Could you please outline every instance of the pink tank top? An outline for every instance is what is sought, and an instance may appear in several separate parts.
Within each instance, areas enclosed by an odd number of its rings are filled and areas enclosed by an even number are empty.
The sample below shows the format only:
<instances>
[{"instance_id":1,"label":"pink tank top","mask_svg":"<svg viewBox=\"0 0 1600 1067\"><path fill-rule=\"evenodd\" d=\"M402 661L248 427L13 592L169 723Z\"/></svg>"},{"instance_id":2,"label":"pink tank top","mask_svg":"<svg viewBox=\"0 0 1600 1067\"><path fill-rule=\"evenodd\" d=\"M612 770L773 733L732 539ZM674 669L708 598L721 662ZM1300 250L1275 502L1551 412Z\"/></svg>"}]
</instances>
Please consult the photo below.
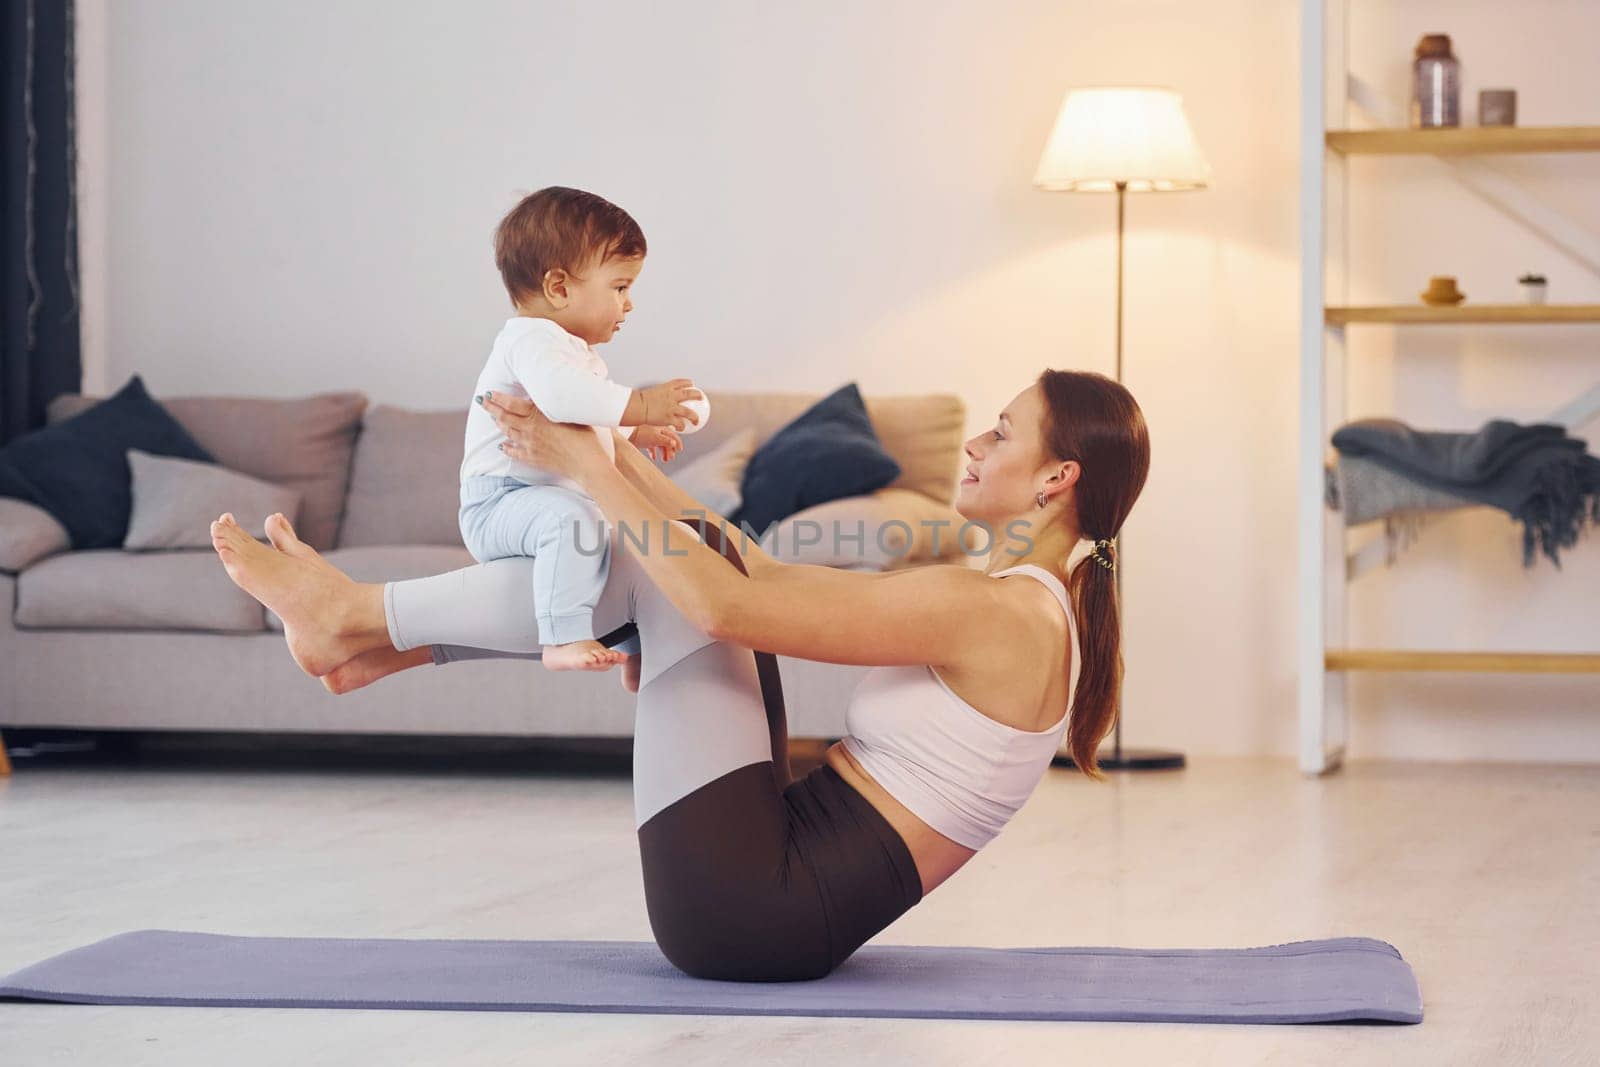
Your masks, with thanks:
<instances>
[{"instance_id":1,"label":"pink tank top","mask_svg":"<svg viewBox=\"0 0 1600 1067\"><path fill-rule=\"evenodd\" d=\"M993 578L1020 572L1038 579L1054 592L1066 614L1073 653L1066 709L1058 723L1041 731L1023 731L990 718L958 697L929 665L874 666L857 685L847 710L844 746L866 772L902 804L935 830L969 848L980 849L997 835L1028 799L1058 749L1068 723L1079 674L1080 657L1076 622L1067 591L1058 576L1035 564L1023 564L995 572Z\"/></svg>"}]
</instances>

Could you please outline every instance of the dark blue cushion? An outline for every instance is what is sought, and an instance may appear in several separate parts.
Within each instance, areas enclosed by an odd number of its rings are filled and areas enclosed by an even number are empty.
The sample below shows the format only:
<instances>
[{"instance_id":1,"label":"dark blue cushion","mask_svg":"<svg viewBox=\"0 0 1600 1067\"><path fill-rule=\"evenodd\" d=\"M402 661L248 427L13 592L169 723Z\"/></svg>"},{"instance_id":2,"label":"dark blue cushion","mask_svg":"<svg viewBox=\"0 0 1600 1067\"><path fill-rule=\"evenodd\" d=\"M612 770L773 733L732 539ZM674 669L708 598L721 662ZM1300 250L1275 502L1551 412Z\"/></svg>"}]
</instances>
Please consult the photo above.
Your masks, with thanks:
<instances>
[{"instance_id":1,"label":"dark blue cushion","mask_svg":"<svg viewBox=\"0 0 1600 1067\"><path fill-rule=\"evenodd\" d=\"M12 497L31 501L33 494L33 489L5 459L4 454L0 452L0 497Z\"/></svg>"},{"instance_id":2,"label":"dark blue cushion","mask_svg":"<svg viewBox=\"0 0 1600 1067\"><path fill-rule=\"evenodd\" d=\"M19 497L48 511L68 530L74 550L120 547L126 534L131 508L131 475L125 453L132 447L156 455L216 462L163 407L149 396L137 374L115 395L76 416L17 438L0 451L0 495Z\"/></svg>"},{"instance_id":3,"label":"dark blue cushion","mask_svg":"<svg viewBox=\"0 0 1600 1067\"><path fill-rule=\"evenodd\" d=\"M742 478L742 509L728 517L732 522L747 524L761 537L771 524L803 509L844 497L872 492L893 482L902 473L899 464L881 447L855 382L838 388L778 431L754 452Z\"/></svg>"}]
</instances>

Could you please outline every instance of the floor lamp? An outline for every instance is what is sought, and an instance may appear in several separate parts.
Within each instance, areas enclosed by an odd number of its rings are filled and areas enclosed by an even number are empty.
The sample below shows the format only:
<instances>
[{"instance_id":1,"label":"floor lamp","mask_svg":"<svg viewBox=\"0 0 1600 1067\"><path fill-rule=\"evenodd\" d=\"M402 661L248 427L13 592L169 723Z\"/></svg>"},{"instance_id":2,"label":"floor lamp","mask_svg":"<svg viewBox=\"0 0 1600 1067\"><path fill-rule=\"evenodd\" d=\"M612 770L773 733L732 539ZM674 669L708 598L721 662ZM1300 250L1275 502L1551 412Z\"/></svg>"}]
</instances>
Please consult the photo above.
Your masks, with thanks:
<instances>
[{"instance_id":1,"label":"floor lamp","mask_svg":"<svg viewBox=\"0 0 1600 1067\"><path fill-rule=\"evenodd\" d=\"M1047 191L1117 193L1116 380L1122 382L1124 219L1127 192L1188 191L1207 187L1211 173L1185 116L1181 95L1169 89L1155 87L1102 87L1071 90L1066 94L1034 178L1034 186ZM1124 749L1121 742L1122 710L1119 704L1111 757L1098 759L1099 767L1110 770L1181 768L1186 764L1183 753L1148 749ZM1122 601L1122 561L1126 555L1119 537L1115 588L1119 605ZM1052 760L1057 764L1075 764L1065 746Z\"/></svg>"}]
</instances>

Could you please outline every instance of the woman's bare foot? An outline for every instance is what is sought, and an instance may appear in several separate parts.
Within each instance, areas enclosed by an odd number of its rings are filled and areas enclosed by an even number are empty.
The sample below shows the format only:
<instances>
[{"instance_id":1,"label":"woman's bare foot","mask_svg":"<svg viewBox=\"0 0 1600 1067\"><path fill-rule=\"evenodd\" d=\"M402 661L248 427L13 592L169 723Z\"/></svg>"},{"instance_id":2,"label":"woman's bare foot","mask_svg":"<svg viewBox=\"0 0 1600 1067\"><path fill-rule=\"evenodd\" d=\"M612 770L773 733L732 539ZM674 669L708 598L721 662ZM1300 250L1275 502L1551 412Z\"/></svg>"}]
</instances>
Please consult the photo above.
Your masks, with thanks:
<instances>
[{"instance_id":1,"label":"woman's bare foot","mask_svg":"<svg viewBox=\"0 0 1600 1067\"><path fill-rule=\"evenodd\" d=\"M320 680L330 693L341 695L363 687L394 673L413 667L433 664L432 651L426 647L400 652L390 647L374 649L364 652L322 676Z\"/></svg>"},{"instance_id":2,"label":"woman's bare foot","mask_svg":"<svg viewBox=\"0 0 1600 1067\"><path fill-rule=\"evenodd\" d=\"M431 650L424 648L401 652L389 647L380 647L363 652L321 676L320 681L331 694L340 695L362 688L401 670L433 663ZM265 530L268 539L278 551L314 566L322 568L342 578L343 574L314 549L299 538L292 525L282 513L275 513L266 519Z\"/></svg>"},{"instance_id":3,"label":"woman's bare foot","mask_svg":"<svg viewBox=\"0 0 1600 1067\"><path fill-rule=\"evenodd\" d=\"M557 645L542 646L541 663L545 668L553 671L570 670L582 670L601 671L608 670L626 660L624 653L608 648L597 640L589 639Z\"/></svg>"},{"instance_id":4,"label":"woman's bare foot","mask_svg":"<svg viewBox=\"0 0 1600 1067\"><path fill-rule=\"evenodd\" d=\"M281 618L289 651L302 670L319 678L375 645L354 621L353 602L359 593L358 585L324 561L321 566L260 544L236 523L229 513L210 525L213 544L231 580Z\"/></svg>"},{"instance_id":5,"label":"woman's bare foot","mask_svg":"<svg viewBox=\"0 0 1600 1067\"><path fill-rule=\"evenodd\" d=\"M623 688L630 693L638 693L641 671L641 657L638 653L627 656L623 666L621 681Z\"/></svg>"},{"instance_id":6,"label":"woman's bare foot","mask_svg":"<svg viewBox=\"0 0 1600 1067\"><path fill-rule=\"evenodd\" d=\"M297 533L282 513L274 513L265 520L265 532L273 547L285 554L319 566L343 577L343 573L327 561L313 548L298 538Z\"/></svg>"}]
</instances>

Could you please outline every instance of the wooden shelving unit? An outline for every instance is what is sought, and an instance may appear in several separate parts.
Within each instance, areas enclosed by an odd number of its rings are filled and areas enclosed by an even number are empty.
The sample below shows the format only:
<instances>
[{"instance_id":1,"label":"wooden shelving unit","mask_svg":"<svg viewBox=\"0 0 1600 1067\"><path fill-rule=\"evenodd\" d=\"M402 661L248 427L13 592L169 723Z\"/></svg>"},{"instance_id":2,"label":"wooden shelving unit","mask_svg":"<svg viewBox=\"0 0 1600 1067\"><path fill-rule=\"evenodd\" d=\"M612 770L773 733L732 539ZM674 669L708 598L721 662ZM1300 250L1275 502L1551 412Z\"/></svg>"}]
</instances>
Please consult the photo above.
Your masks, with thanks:
<instances>
[{"instance_id":1,"label":"wooden shelving unit","mask_svg":"<svg viewBox=\"0 0 1600 1067\"><path fill-rule=\"evenodd\" d=\"M1329 649L1325 655L1326 670L1487 672L1498 673L1568 673L1577 674L1600 673L1600 654L1574 653L1484 652L1452 652L1364 649Z\"/></svg>"},{"instance_id":2,"label":"wooden shelving unit","mask_svg":"<svg viewBox=\"0 0 1600 1067\"><path fill-rule=\"evenodd\" d=\"M1341 205L1348 190L1347 159L1353 155L1463 155L1600 152L1600 126L1349 130L1349 79L1343 55L1343 17L1329 18L1330 5L1341 9L1348 0L1301 0L1301 215L1302 249L1300 422L1298 467L1299 583L1301 614L1298 644L1298 699L1301 770L1314 775L1336 769L1343 760L1347 737L1346 676L1351 671L1421 671L1560 674L1600 674L1600 652L1462 651L1343 648L1349 575L1344 517L1324 504L1331 429L1344 420L1345 332L1349 325L1436 325L1600 323L1600 305L1349 306L1328 298L1330 280L1341 290L1346 264L1328 262L1341 256L1341 243L1330 238L1330 205ZM1337 63L1329 63L1330 44L1340 54Z\"/></svg>"},{"instance_id":3,"label":"wooden shelving unit","mask_svg":"<svg viewBox=\"0 0 1600 1067\"><path fill-rule=\"evenodd\" d=\"M1575 127L1466 127L1439 129L1330 130L1324 135L1327 149L1344 154L1398 155L1403 154L1454 155L1558 153L1600 151L1600 126Z\"/></svg>"},{"instance_id":4,"label":"wooden shelving unit","mask_svg":"<svg viewBox=\"0 0 1600 1067\"><path fill-rule=\"evenodd\" d=\"M1600 305L1478 305L1466 304L1442 307L1418 304L1387 306L1329 306L1324 309L1324 321L1329 327L1360 323L1385 324L1424 324L1431 325L1600 323Z\"/></svg>"}]
</instances>

